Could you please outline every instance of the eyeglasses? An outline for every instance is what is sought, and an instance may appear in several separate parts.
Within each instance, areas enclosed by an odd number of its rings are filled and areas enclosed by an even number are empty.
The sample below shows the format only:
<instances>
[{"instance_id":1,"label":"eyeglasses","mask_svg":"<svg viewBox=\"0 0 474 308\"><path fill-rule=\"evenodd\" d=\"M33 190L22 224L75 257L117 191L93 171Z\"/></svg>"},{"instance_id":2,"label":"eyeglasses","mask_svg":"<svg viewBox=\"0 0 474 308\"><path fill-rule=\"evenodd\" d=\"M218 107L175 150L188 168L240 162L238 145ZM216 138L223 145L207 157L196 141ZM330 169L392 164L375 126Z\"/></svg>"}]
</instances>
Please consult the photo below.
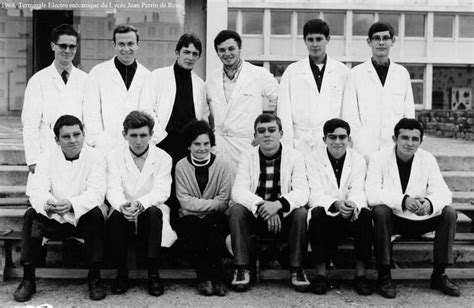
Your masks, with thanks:
<instances>
[{"instance_id":1,"label":"eyeglasses","mask_svg":"<svg viewBox=\"0 0 474 308\"><path fill-rule=\"evenodd\" d=\"M387 35L382 37L377 35L373 36L372 36L371 40L374 41L380 42L382 41L386 42L392 39L392 37L391 36L387 36Z\"/></svg>"},{"instance_id":2,"label":"eyeglasses","mask_svg":"<svg viewBox=\"0 0 474 308\"><path fill-rule=\"evenodd\" d=\"M67 49L68 47L71 50L76 50L78 46L76 43L76 45L74 44L61 44L53 43L57 46L58 46L61 51L63 51Z\"/></svg>"},{"instance_id":3,"label":"eyeglasses","mask_svg":"<svg viewBox=\"0 0 474 308\"><path fill-rule=\"evenodd\" d=\"M267 128L263 127L259 127L258 129L257 127L257 133L262 134L264 134L267 130L269 133L273 133L277 132L278 128L276 127L269 127Z\"/></svg>"},{"instance_id":4,"label":"eyeglasses","mask_svg":"<svg viewBox=\"0 0 474 308\"><path fill-rule=\"evenodd\" d=\"M327 137L329 140L336 141L334 140L338 139L342 141L346 140L348 137L348 135L342 135L328 134Z\"/></svg>"}]
</instances>

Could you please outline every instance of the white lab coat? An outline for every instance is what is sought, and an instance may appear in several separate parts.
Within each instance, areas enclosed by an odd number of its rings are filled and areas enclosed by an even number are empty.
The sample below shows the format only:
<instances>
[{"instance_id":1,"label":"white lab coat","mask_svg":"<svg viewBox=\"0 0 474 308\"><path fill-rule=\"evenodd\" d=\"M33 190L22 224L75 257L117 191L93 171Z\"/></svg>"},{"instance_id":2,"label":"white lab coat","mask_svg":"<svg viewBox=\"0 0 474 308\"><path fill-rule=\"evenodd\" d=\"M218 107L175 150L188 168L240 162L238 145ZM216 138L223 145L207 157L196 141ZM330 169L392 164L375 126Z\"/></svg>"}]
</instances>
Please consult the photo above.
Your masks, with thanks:
<instances>
[{"instance_id":1,"label":"white lab coat","mask_svg":"<svg viewBox=\"0 0 474 308\"><path fill-rule=\"evenodd\" d=\"M84 99L84 123L86 131L86 139L89 145L93 146L105 154L114 148L124 144L124 140L122 136L123 126L123 122L126 116L132 111L142 109L140 105L140 98L145 81L150 75L150 71L139 63L132 82L128 90L121 76L114 63L114 59L96 65L90 72L86 84L86 91Z\"/></svg>"},{"instance_id":2,"label":"white lab coat","mask_svg":"<svg viewBox=\"0 0 474 308\"><path fill-rule=\"evenodd\" d=\"M325 147L306 155L306 172L308 179L310 191L309 201L308 206L312 208L319 206L323 207L328 216L337 216L339 212L335 213L329 212L329 209L334 202L338 200L350 200L354 202L359 210L367 207L367 201L365 193L366 162L362 155L351 149L347 149L340 181L340 186L338 187L336 177L327 152L327 147ZM308 211L308 219L311 219L311 211Z\"/></svg>"},{"instance_id":3,"label":"white lab coat","mask_svg":"<svg viewBox=\"0 0 474 308\"><path fill-rule=\"evenodd\" d=\"M56 146L53 129L56 120L61 116L67 114L75 116L82 121L82 113L84 90L87 74L73 66L66 85L63 81L53 62L51 65L41 70L32 76L28 82L25 92L21 118L23 126L23 135L26 160L27 165L36 164L41 154Z\"/></svg>"},{"instance_id":4,"label":"white lab coat","mask_svg":"<svg viewBox=\"0 0 474 308\"><path fill-rule=\"evenodd\" d=\"M120 212L120 206L128 202L139 201L145 209L155 205L163 212L162 242L162 246L169 247L176 241L177 235L172 229L169 222L169 207L164 203L170 195L172 178L171 177L172 159L167 153L150 143L149 152L144 164L141 173L136 165L131 155L128 144L125 145L110 152L107 157L107 199L113 208Z\"/></svg>"},{"instance_id":5,"label":"white lab coat","mask_svg":"<svg viewBox=\"0 0 474 308\"><path fill-rule=\"evenodd\" d=\"M369 206L375 206L384 204L392 209L394 214L400 217L412 220L425 220L440 215L444 207L451 204L452 200L452 194L445 182L443 178L436 160L432 154L424 150L419 148L415 154L412 164L410 176L406 190L403 194L396 160L395 147L393 147L383 149L372 155L369 163L366 181L366 192ZM419 216L406 210L402 211L402 202L405 194L414 197L422 197L427 198L431 201L433 208L433 214L425 216Z\"/></svg>"},{"instance_id":6,"label":"white lab coat","mask_svg":"<svg viewBox=\"0 0 474 308\"><path fill-rule=\"evenodd\" d=\"M263 97L267 97L270 101L276 101L278 92L278 83L274 77L264 68L256 66L244 61L233 92L229 102L226 101L223 83L223 66L211 73L206 82L207 96L212 115L214 119L216 142L215 152L222 157L226 157L229 161L232 169L236 170L240 154L251 151L254 129L253 125L256 117L263 112Z\"/></svg>"},{"instance_id":7,"label":"white lab coat","mask_svg":"<svg viewBox=\"0 0 474 308\"><path fill-rule=\"evenodd\" d=\"M309 192L308 183L306 178L304 158L300 152L291 148L282 145L282 153L280 171L280 175L281 197L284 197L290 205L290 211L282 214L285 216L289 215L293 210L306 205L308 201ZM264 200L256 194L257 188L259 183L260 169L259 147L255 147L247 153L242 154L239 163L237 174L231 192L231 200L246 207L256 216L257 204Z\"/></svg>"},{"instance_id":8,"label":"white lab coat","mask_svg":"<svg viewBox=\"0 0 474 308\"><path fill-rule=\"evenodd\" d=\"M174 105L176 93L176 83L173 65L167 67L156 69L151 73L151 77L147 79L140 99L140 103L143 109L154 116L155 122L154 136L153 141L157 144L166 138L167 134L166 130ZM209 110L206 99L206 93L204 81L198 75L191 71L192 87L195 116L199 120L209 121Z\"/></svg>"},{"instance_id":9,"label":"white lab coat","mask_svg":"<svg viewBox=\"0 0 474 308\"><path fill-rule=\"evenodd\" d=\"M106 190L106 175L105 160L100 152L84 144L78 159L73 161L67 161L60 147L58 146L50 151L42 154L35 171L31 178L30 195L29 201L36 212L62 223L70 223L76 226L81 216L85 214L90 210L103 203ZM73 211L62 216L55 214L48 216L44 210L45 202L50 199L57 201L63 199L68 199L72 204Z\"/></svg>"},{"instance_id":10,"label":"white lab coat","mask_svg":"<svg viewBox=\"0 0 474 308\"><path fill-rule=\"evenodd\" d=\"M368 160L369 155L382 148L391 146L394 126L402 118L414 118L414 103L409 73L404 67L391 61L389 68L384 86L383 86L373 65L370 59L352 69L349 74L344 94L344 98L342 110L342 118L350 124L353 144L353 148L363 155Z\"/></svg>"},{"instance_id":11,"label":"white lab coat","mask_svg":"<svg viewBox=\"0 0 474 308\"><path fill-rule=\"evenodd\" d=\"M281 119L284 133L282 140L283 144L294 147L304 153L308 153L317 149L324 147L323 136L323 126L326 121L333 118L340 118L344 87L349 69L343 64L328 57L321 87L321 92L319 92L310 66L309 56L299 61L288 66L283 75L280 82L277 109L277 115Z\"/></svg>"}]
</instances>

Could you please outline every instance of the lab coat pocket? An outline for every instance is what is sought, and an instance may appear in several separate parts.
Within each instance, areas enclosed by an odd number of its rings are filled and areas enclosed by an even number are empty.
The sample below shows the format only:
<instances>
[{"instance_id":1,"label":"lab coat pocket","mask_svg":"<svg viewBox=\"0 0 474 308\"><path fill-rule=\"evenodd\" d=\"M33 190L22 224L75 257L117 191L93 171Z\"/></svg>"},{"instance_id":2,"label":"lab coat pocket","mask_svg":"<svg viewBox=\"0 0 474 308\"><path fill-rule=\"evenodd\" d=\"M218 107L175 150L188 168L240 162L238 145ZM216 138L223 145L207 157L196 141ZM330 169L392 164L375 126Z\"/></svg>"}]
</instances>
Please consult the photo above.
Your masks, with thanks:
<instances>
[{"instance_id":1,"label":"lab coat pocket","mask_svg":"<svg viewBox=\"0 0 474 308\"><path fill-rule=\"evenodd\" d=\"M397 91L393 91L390 95L390 100L387 102L391 105L389 107L397 118L399 118L403 117L404 105L404 93Z\"/></svg>"}]
</instances>

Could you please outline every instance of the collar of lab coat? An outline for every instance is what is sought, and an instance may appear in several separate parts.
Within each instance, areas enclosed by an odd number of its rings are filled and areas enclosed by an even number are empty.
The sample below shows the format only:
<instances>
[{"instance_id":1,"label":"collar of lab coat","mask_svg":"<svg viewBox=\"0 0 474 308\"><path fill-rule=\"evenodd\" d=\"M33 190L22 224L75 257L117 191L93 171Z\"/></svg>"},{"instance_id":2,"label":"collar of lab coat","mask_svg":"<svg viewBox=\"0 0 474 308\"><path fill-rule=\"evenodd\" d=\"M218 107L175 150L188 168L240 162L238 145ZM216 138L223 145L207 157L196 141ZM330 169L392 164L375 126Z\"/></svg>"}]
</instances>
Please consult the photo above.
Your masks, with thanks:
<instances>
[{"instance_id":1,"label":"collar of lab coat","mask_svg":"<svg viewBox=\"0 0 474 308\"><path fill-rule=\"evenodd\" d=\"M154 165L159 162L159 157L158 152L154 144L150 143L149 146L149 152L146 159L141 172L140 171L133 160L132 155L129 149L128 143L123 146L122 152L123 150L123 157L125 161L125 166L127 169L138 181L137 185L135 187L135 193L141 189L141 188L148 180L153 174L155 168Z\"/></svg>"}]
</instances>

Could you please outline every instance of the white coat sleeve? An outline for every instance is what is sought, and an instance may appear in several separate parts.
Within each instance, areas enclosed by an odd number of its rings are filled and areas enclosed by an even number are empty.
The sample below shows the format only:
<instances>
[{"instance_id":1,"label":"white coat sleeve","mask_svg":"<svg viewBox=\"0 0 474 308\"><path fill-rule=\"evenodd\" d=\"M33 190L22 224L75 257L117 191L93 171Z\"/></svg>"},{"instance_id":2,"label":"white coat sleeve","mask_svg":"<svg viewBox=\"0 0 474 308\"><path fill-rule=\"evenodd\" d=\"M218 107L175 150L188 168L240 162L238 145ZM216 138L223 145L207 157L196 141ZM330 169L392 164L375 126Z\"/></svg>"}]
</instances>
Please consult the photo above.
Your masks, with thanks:
<instances>
[{"instance_id":1,"label":"white coat sleeve","mask_svg":"<svg viewBox=\"0 0 474 308\"><path fill-rule=\"evenodd\" d=\"M369 162L365 186L366 193L368 204L371 207L383 204L389 207L394 210L402 211L402 202L405 194L394 192L389 189L384 189L384 180L385 182L383 171L383 165L388 163L386 161L382 161L382 157L374 155L371 158Z\"/></svg>"},{"instance_id":2,"label":"white coat sleeve","mask_svg":"<svg viewBox=\"0 0 474 308\"><path fill-rule=\"evenodd\" d=\"M87 134L85 134L88 145L93 146L99 143L98 141L101 137L104 130L103 125L103 119L102 115L100 86L99 85L100 76L95 76L98 74L93 68L86 80L84 97L83 106L83 112L84 126ZM108 78L104 76L103 78Z\"/></svg>"},{"instance_id":3,"label":"white coat sleeve","mask_svg":"<svg viewBox=\"0 0 474 308\"><path fill-rule=\"evenodd\" d=\"M262 83L262 91L263 89L262 95L266 97L272 105L277 103L278 95L278 82L271 73L264 69L264 73L261 74L261 78L260 82Z\"/></svg>"},{"instance_id":4,"label":"white coat sleeve","mask_svg":"<svg viewBox=\"0 0 474 308\"><path fill-rule=\"evenodd\" d=\"M171 190L172 179L171 175L172 163L172 159L168 154L164 154L156 167L153 173L153 187L148 193L137 199L143 206L146 209L152 206L157 206L163 204L169 198Z\"/></svg>"},{"instance_id":5,"label":"white coat sleeve","mask_svg":"<svg viewBox=\"0 0 474 308\"><path fill-rule=\"evenodd\" d=\"M407 118L415 118L415 111L413 94L411 82L408 72L406 72L406 91L404 101L404 112L403 116Z\"/></svg>"},{"instance_id":6,"label":"white coat sleeve","mask_svg":"<svg viewBox=\"0 0 474 308\"><path fill-rule=\"evenodd\" d=\"M113 208L119 212L121 212L120 208L123 204L127 203L123 189L123 180L121 175L119 166L117 162L116 151L112 151L107 157L106 177L107 185L107 189L106 196L107 200Z\"/></svg>"},{"instance_id":7,"label":"white coat sleeve","mask_svg":"<svg viewBox=\"0 0 474 308\"><path fill-rule=\"evenodd\" d=\"M40 82L34 75L29 81L26 88L24 96L24 102L21 117L23 128L23 137L26 160L27 165L32 165L37 163L41 152L40 149L40 127L42 116L42 111L43 105L42 98L43 96Z\"/></svg>"},{"instance_id":8,"label":"white coat sleeve","mask_svg":"<svg viewBox=\"0 0 474 308\"><path fill-rule=\"evenodd\" d=\"M146 77L140 94L139 105L139 110L143 111L149 114L155 121L156 123L156 111L154 107L154 103L156 96L156 91L154 91L153 83L154 77L153 79L153 74L149 74L147 79Z\"/></svg>"},{"instance_id":9,"label":"white coat sleeve","mask_svg":"<svg viewBox=\"0 0 474 308\"><path fill-rule=\"evenodd\" d=\"M96 153L90 163L93 164L86 179L86 188L80 195L70 198L69 200L72 204L74 211L74 215L77 219L90 210L97 206L100 206L104 201L106 190L106 163L104 157L100 153Z\"/></svg>"},{"instance_id":10,"label":"white coat sleeve","mask_svg":"<svg viewBox=\"0 0 474 308\"><path fill-rule=\"evenodd\" d=\"M359 210L367 207L367 200L365 190L365 182L367 170L366 163L365 159L361 156L357 156L353 161L352 172L351 180L349 184L347 199L352 201L358 206Z\"/></svg>"},{"instance_id":11,"label":"white coat sleeve","mask_svg":"<svg viewBox=\"0 0 474 308\"><path fill-rule=\"evenodd\" d=\"M277 111L277 116L281 119L282 125L283 134L281 142L284 146L293 148L294 144L293 140L294 138L293 123L292 114L290 86L290 74L291 66L284 73L280 81L279 89L278 100L276 111Z\"/></svg>"},{"instance_id":12,"label":"white coat sleeve","mask_svg":"<svg viewBox=\"0 0 474 308\"><path fill-rule=\"evenodd\" d=\"M185 210L187 214L195 215L199 215L217 211L223 211L227 208L230 194L230 186L231 182L229 172L222 172L221 180L218 184L216 191L216 196L212 199L207 199L196 197L192 192L190 187L189 178L190 176L194 177L194 174L186 174L186 170L178 164L176 168L176 174L175 178L176 182L176 194L181 207Z\"/></svg>"},{"instance_id":13,"label":"white coat sleeve","mask_svg":"<svg viewBox=\"0 0 474 308\"><path fill-rule=\"evenodd\" d=\"M342 109L341 113L342 119L348 122L351 128L351 134L353 139L359 140L359 136L362 125L360 116L359 103L357 92L356 77L357 79L356 72L352 69L349 73L344 91Z\"/></svg>"},{"instance_id":14,"label":"white coat sleeve","mask_svg":"<svg viewBox=\"0 0 474 308\"><path fill-rule=\"evenodd\" d=\"M326 193L324 188L323 181L322 177L323 173L318 167L316 155L313 153L307 155L305 160L306 164L306 172L309 185L310 192L309 199L309 207L314 208L320 206L324 208L326 213L331 216L334 216L335 213L328 212L331 205L338 199Z\"/></svg>"},{"instance_id":15,"label":"white coat sleeve","mask_svg":"<svg viewBox=\"0 0 474 308\"><path fill-rule=\"evenodd\" d=\"M427 168L422 171L428 172L427 192L425 197L431 201L433 208L433 215L437 215L441 213L444 207L452 203L452 193L449 189L442 176L441 172L434 156L430 155L426 159Z\"/></svg>"},{"instance_id":16,"label":"white coat sleeve","mask_svg":"<svg viewBox=\"0 0 474 308\"><path fill-rule=\"evenodd\" d=\"M31 175L30 189L29 193L30 197L29 199L30 203L37 213L39 213L45 216L48 216L44 210L44 206L47 200L52 200L57 201L57 199L52 195L51 190L51 167L49 162L51 158L49 155L43 154L38 161L35 171L35 173Z\"/></svg>"},{"instance_id":17,"label":"white coat sleeve","mask_svg":"<svg viewBox=\"0 0 474 308\"><path fill-rule=\"evenodd\" d=\"M251 190L252 181L251 180L252 174L250 157L244 153L240 158L237 172L232 189L231 194L231 200L245 207L251 211L256 218L257 204L262 203L264 200L253 192Z\"/></svg>"},{"instance_id":18,"label":"white coat sleeve","mask_svg":"<svg viewBox=\"0 0 474 308\"><path fill-rule=\"evenodd\" d=\"M290 173L291 179L291 191L286 194L282 194L282 197L288 201L290 205L290 213L295 209L306 206L307 202L308 204L309 190L308 183L306 175L304 158L302 154L296 151L291 154L294 156L289 159L293 164L292 169ZM284 166L281 167L284 168Z\"/></svg>"}]
</instances>

